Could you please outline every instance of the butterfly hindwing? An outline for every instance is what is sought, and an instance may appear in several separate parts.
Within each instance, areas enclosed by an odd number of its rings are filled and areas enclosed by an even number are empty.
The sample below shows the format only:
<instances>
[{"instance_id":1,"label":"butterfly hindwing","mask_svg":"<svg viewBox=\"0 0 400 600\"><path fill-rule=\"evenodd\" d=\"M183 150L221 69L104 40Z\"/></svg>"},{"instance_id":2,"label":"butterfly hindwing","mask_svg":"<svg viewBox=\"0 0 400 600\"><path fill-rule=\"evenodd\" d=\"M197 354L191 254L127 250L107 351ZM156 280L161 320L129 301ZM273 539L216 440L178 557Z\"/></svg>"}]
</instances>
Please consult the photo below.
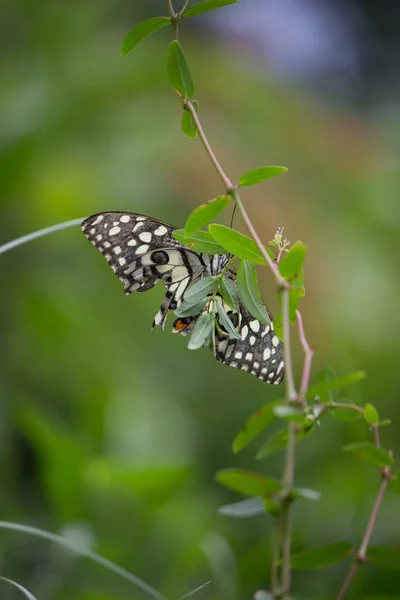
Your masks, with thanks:
<instances>
[{"instance_id":1,"label":"butterfly hindwing","mask_svg":"<svg viewBox=\"0 0 400 600\"><path fill-rule=\"evenodd\" d=\"M136 291L142 292L152 288L161 279L166 289L160 309L152 323L164 328L169 309L174 311L183 301L185 292L191 285L202 277L220 275L230 259L231 255L209 255L199 253L181 244L171 235L176 228L166 223L140 214L124 212L103 212L88 217L82 223L82 230L91 243L102 253L118 278L123 282L126 295ZM215 315L219 325L215 331L215 348L211 348L217 360L224 364L249 372L267 383L280 383L284 377L283 346L275 334L271 316L271 323L266 325L259 322L239 303L238 313L227 307L232 324L240 336L238 340L228 335L219 321L218 310ZM185 334L191 333L199 315L192 317L175 320L173 329L176 333Z\"/></svg>"}]
</instances>

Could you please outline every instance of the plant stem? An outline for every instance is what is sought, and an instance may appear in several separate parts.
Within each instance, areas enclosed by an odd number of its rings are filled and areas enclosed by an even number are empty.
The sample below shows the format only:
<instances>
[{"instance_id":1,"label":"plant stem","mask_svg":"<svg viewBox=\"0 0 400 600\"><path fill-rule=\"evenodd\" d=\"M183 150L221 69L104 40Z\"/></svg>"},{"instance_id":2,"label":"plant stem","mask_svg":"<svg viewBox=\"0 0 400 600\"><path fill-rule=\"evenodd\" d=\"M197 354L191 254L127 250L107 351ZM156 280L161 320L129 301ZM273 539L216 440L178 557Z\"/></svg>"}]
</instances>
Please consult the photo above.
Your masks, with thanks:
<instances>
[{"instance_id":1,"label":"plant stem","mask_svg":"<svg viewBox=\"0 0 400 600\"><path fill-rule=\"evenodd\" d=\"M290 330L289 298L289 289L282 289L282 317L283 339L285 370L286 391L287 399L291 402L297 401L298 397L295 387L291 353Z\"/></svg>"},{"instance_id":2,"label":"plant stem","mask_svg":"<svg viewBox=\"0 0 400 600\"><path fill-rule=\"evenodd\" d=\"M296 310L296 316L298 328L300 342L305 355L304 359L304 363L302 376L299 394L301 400L304 401L304 396L308 388L311 371L311 367L312 361L314 355L314 351L309 345L306 338L304 329L302 316L299 310Z\"/></svg>"},{"instance_id":3,"label":"plant stem","mask_svg":"<svg viewBox=\"0 0 400 600\"><path fill-rule=\"evenodd\" d=\"M74 219L42 229L36 231L20 237L13 240L0 246L0 255L18 246L49 234L55 233L55 232L75 226L80 225L83 219Z\"/></svg>"},{"instance_id":4,"label":"plant stem","mask_svg":"<svg viewBox=\"0 0 400 600\"><path fill-rule=\"evenodd\" d=\"M176 14L172 4L172 0L167 0L167 4L169 16L171 20L172 21L176 19Z\"/></svg>"}]
</instances>

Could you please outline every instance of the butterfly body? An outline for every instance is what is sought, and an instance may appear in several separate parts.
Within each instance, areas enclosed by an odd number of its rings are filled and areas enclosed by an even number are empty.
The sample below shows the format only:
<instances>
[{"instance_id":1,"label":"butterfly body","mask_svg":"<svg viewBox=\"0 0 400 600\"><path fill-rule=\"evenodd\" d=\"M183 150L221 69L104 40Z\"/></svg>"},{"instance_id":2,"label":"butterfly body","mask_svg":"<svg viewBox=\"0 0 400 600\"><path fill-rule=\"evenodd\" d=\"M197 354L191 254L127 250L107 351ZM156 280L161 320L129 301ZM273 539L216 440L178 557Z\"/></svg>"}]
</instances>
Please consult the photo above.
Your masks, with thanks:
<instances>
[{"instance_id":1,"label":"butterfly body","mask_svg":"<svg viewBox=\"0 0 400 600\"><path fill-rule=\"evenodd\" d=\"M184 246L172 236L175 227L161 221L135 213L119 212L105 212L90 216L82 222L83 233L104 256L118 278L123 282L125 293L143 292L151 288L161 279L166 289L160 309L153 321L153 326L164 328L168 312L179 308L183 301L186 290L203 277L215 277L221 275L233 256L229 254L203 254ZM268 383L280 384L284 375L283 348L273 329L273 321L268 325L258 322L239 301L239 311L225 303L225 307L241 339L230 338L221 322L217 308L215 314L218 325L215 332L214 356L222 363L247 371ZM172 331L182 334L191 333L200 314L191 317L175 319ZM234 275L228 269L225 275L234 281Z\"/></svg>"}]
</instances>

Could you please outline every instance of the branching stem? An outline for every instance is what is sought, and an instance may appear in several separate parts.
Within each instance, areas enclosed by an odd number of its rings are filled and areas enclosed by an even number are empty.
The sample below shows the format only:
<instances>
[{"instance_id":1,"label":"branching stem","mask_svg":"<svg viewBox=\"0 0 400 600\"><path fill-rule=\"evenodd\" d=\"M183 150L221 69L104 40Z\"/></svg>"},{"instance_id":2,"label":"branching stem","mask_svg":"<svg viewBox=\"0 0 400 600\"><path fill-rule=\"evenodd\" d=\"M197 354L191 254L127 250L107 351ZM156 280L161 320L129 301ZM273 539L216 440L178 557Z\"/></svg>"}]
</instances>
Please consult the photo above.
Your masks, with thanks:
<instances>
[{"instance_id":1,"label":"branching stem","mask_svg":"<svg viewBox=\"0 0 400 600\"><path fill-rule=\"evenodd\" d=\"M18 246L31 241L38 238L57 232L61 230L80 225L83 219L74 219L42 229L36 231L20 237L13 240L0 246L0 254L4 253L17 247Z\"/></svg>"}]
</instances>

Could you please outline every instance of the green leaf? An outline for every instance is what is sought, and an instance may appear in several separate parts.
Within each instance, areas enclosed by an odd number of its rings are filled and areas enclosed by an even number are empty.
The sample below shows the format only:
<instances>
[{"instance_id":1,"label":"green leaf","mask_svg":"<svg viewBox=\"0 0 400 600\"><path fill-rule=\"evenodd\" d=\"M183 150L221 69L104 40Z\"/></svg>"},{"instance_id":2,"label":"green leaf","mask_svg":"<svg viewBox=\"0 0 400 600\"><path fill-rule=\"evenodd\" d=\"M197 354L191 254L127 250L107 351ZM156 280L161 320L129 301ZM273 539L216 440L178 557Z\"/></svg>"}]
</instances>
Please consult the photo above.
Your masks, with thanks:
<instances>
[{"instance_id":1,"label":"green leaf","mask_svg":"<svg viewBox=\"0 0 400 600\"><path fill-rule=\"evenodd\" d=\"M218 280L215 277L209 276L201 279L189 287L184 294L184 301L193 304L199 302L205 298L216 289L218 284Z\"/></svg>"},{"instance_id":2,"label":"green leaf","mask_svg":"<svg viewBox=\"0 0 400 600\"><path fill-rule=\"evenodd\" d=\"M274 411L274 407L277 406L280 401L276 401L266 405L249 417L243 430L241 430L234 440L233 445L233 452L238 453L259 435L276 417Z\"/></svg>"},{"instance_id":3,"label":"green leaf","mask_svg":"<svg viewBox=\"0 0 400 600\"><path fill-rule=\"evenodd\" d=\"M248 518L260 515L265 513L265 508L263 500L259 497L254 497L238 502L226 505L219 507L217 511L219 515L226 516L236 518Z\"/></svg>"},{"instance_id":4,"label":"green leaf","mask_svg":"<svg viewBox=\"0 0 400 600\"><path fill-rule=\"evenodd\" d=\"M216 481L225 486L244 495L255 496L269 496L278 493L282 488L280 482L274 479L265 477L256 473L237 469L225 469L218 472L215 476Z\"/></svg>"},{"instance_id":5,"label":"green leaf","mask_svg":"<svg viewBox=\"0 0 400 600\"><path fill-rule=\"evenodd\" d=\"M128 33L121 44L120 53L121 55L125 55L131 51L139 42L153 33L158 30L171 24L169 17L154 17L139 24Z\"/></svg>"},{"instance_id":6,"label":"green leaf","mask_svg":"<svg viewBox=\"0 0 400 600\"><path fill-rule=\"evenodd\" d=\"M320 499L320 492L313 490L305 488L295 488L290 492L293 497L315 501L319 501Z\"/></svg>"},{"instance_id":7,"label":"green leaf","mask_svg":"<svg viewBox=\"0 0 400 600\"><path fill-rule=\"evenodd\" d=\"M264 508L265 512L270 514L276 517L280 515L282 511L282 505L277 502L270 497L266 497L262 499L264 506Z\"/></svg>"},{"instance_id":8,"label":"green leaf","mask_svg":"<svg viewBox=\"0 0 400 600\"><path fill-rule=\"evenodd\" d=\"M265 264L265 260L255 242L250 238L226 226L218 224L211 224L209 227L209 231L214 239L227 251L240 258L258 264ZM271 258L273 258L273 254L270 249L264 248Z\"/></svg>"},{"instance_id":9,"label":"green leaf","mask_svg":"<svg viewBox=\"0 0 400 600\"><path fill-rule=\"evenodd\" d=\"M240 261L237 271L237 284L240 297L245 307L253 317L262 323L270 323L271 319L263 302L259 294L257 283L256 271L254 265L247 261Z\"/></svg>"},{"instance_id":10,"label":"green leaf","mask_svg":"<svg viewBox=\"0 0 400 600\"><path fill-rule=\"evenodd\" d=\"M331 565L341 561L351 555L353 551L353 548L351 544L346 542L337 542L310 550L294 554L291 557L291 564L293 569L302 570L319 568ZM278 564L282 564L280 560Z\"/></svg>"},{"instance_id":11,"label":"green leaf","mask_svg":"<svg viewBox=\"0 0 400 600\"><path fill-rule=\"evenodd\" d=\"M262 445L257 454L256 457L257 460L262 460L282 450L287 446L288 440L288 429L286 428L278 431L272 436ZM297 434L297 440L300 440L309 435L313 431L313 427L308 428L308 429L301 431Z\"/></svg>"},{"instance_id":12,"label":"green leaf","mask_svg":"<svg viewBox=\"0 0 400 600\"><path fill-rule=\"evenodd\" d=\"M197 135L197 130L191 114L188 110L184 110L182 116L182 120L181 125L182 131L189 137L194 139ZM199 103L194 100L192 104L197 114L198 113L199 107Z\"/></svg>"},{"instance_id":13,"label":"green leaf","mask_svg":"<svg viewBox=\"0 0 400 600\"><path fill-rule=\"evenodd\" d=\"M372 404L368 403L364 405L364 417L368 424L373 425L378 423L380 419L379 414L377 410Z\"/></svg>"},{"instance_id":14,"label":"green leaf","mask_svg":"<svg viewBox=\"0 0 400 600\"><path fill-rule=\"evenodd\" d=\"M172 234L174 238L185 246L192 247L198 252L204 253L215 254L222 254L226 252L225 248L218 244L213 238L210 233L203 231L198 231L189 238L185 237L185 230L181 229L178 229L174 231L173 230Z\"/></svg>"},{"instance_id":15,"label":"green leaf","mask_svg":"<svg viewBox=\"0 0 400 600\"><path fill-rule=\"evenodd\" d=\"M334 379L330 381L323 381L311 386L305 395L306 399L314 399L314 397L318 395L320 398L327 394L331 391L335 390L339 390L347 387L360 381L365 378L366 374L362 371L358 371L350 374L343 377Z\"/></svg>"},{"instance_id":16,"label":"green leaf","mask_svg":"<svg viewBox=\"0 0 400 600\"><path fill-rule=\"evenodd\" d=\"M194 93L194 86L187 62L186 58L180 45L177 40L173 40L170 44L168 53L167 62L168 73L170 81L175 90L185 99L191 99Z\"/></svg>"},{"instance_id":17,"label":"green leaf","mask_svg":"<svg viewBox=\"0 0 400 600\"><path fill-rule=\"evenodd\" d=\"M177 317L182 318L193 316L195 316L202 312L210 298L206 297L196 303L194 303L183 301L181 305L176 309L175 309L174 313Z\"/></svg>"},{"instance_id":18,"label":"green leaf","mask_svg":"<svg viewBox=\"0 0 400 600\"><path fill-rule=\"evenodd\" d=\"M377 467L381 467L389 465L393 465L393 459L387 451L382 448L378 448L373 444L369 442L361 442L349 444L343 447L343 451L350 452L355 455L369 463Z\"/></svg>"},{"instance_id":19,"label":"green leaf","mask_svg":"<svg viewBox=\"0 0 400 600\"><path fill-rule=\"evenodd\" d=\"M330 367L323 367L318 373L316 377L316 381L318 384L323 382L324 383L329 383L333 381L338 379L338 378L334 370ZM324 391L319 394L319 398L321 402L331 402L338 398L339 394L338 391L327 389L329 390Z\"/></svg>"},{"instance_id":20,"label":"green leaf","mask_svg":"<svg viewBox=\"0 0 400 600\"><path fill-rule=\"evenodd\" d=\"M188 217L185 228L185 233L186 237L191 237L196 232L211 221L229 205L230 201L230 196L220 196L197 207Z\"/></svg>"},{"instance_id":21,"label":"green leaf","mask_svg":"<svg viewBox=\"0 0 400 600\"><path fill-rule=\"evenodd\" d=\"M382 427L388 426L392 424L392 421L389 419L385 419L379 422L379 426Z\"/></svg>"},{"instance_id":22,"label":"green leaf","mask_svg":"<svg viewBox=\"0 0 400 600\"><path fill-rule=\"evenodd\" d=\"M202 313L199 317L195 325L188 344L188 349L193 350L199 349L204 346L208 346L211 341L214 328L214 319L212 314L206 313Z\"/></svg>"},{"instance_id":23,"label":"green leaf","mask_svg":"<svg viewBox=\"0 0 400 600\"><path fill-rule=\"evenodd\" d=\"M349 408L335 408L330 411L330 415L334 418L340 421L345 421L349 422L359 420L361 416L360 412L357 410ZM358 405L353 405L356 406Z\"/></svg>"},{"instance_id":24,"label":"green leaf","mask_svg":"<svg viewBox=\"0 0 400 600\"><path fill-rule=\"evenodd\" d=\"M303 423L305 418L304 415L299 412L299 410L294 407L286 405L278 405L273 408L276 417L284 419L290 421L294 421L299 423Z\"/></svg>"},{"instance_id":25,"label":"green leaf","mask_svg":"<svg viewBox=\"0 0 400 600\"><path fill-rule=\"evenodd\" d=\"M305 259L307 252L307 247L301 241L297 241L290 249L284 258L280 261L279 266L279 272L286 280L290 282L300 275L303 263ZM302 287L302 282L297 282L298 287Z\"/></svg>"},{"instance_id":26,"label":"green leaf","mask_svg":"<svg viewBox=\"0 0 400 600\"><path fill-rule=\"evenodd\" d=\"M225 6L236 3L239 0L205 0L198 3L188 9L183 13L182 17L187 18L185 17L190 17Z\"/></svg>"},{"instance_id":27,"label":"green leaf","mask_svg":"<svg viewBox=\"0 0 400 600\"><path fill-rule=\"evenodd\" d=\"M233 324L223 306L221 302L218 301L217 304L218 308L219 320L220 324L226 331L231 338L237 339L241 339L241 335L235 328Z\"/></svg>"},{"instance_id":28,"label":"green leaf","mask_svg":"<svg viewBox=\"0 0 400 600\"><path fill-rule=\"evenodd\" d=\"M279 166L264 166L249 171L245 173L240 177L239 182L239 186L252 186L257 184L265 180L273 177L280 174L288 171L287 167Z\"/></svg>"},{"instance_id":29,"label":"green leaf","mask_svg":"<svg viewBox=\"0 0 400 600\"><path fill-rule=\"evenodd\" d=\"M400 570L400 547L370 547L367 552L367 558L378 565L384 568L392 570Z\"/></svg>"},{"instance_id":30,"label":"green leaf","mask_svg":"<svg viewBox=\"0 0 400 600\"><path fill-rule=\"evenodd\" d=\"M236 312L239 310L239 303L238 296L235 285L231 279L224 277L219 284L219 291L225 302L229 306Z\"/></svg>"}]
</instances>

